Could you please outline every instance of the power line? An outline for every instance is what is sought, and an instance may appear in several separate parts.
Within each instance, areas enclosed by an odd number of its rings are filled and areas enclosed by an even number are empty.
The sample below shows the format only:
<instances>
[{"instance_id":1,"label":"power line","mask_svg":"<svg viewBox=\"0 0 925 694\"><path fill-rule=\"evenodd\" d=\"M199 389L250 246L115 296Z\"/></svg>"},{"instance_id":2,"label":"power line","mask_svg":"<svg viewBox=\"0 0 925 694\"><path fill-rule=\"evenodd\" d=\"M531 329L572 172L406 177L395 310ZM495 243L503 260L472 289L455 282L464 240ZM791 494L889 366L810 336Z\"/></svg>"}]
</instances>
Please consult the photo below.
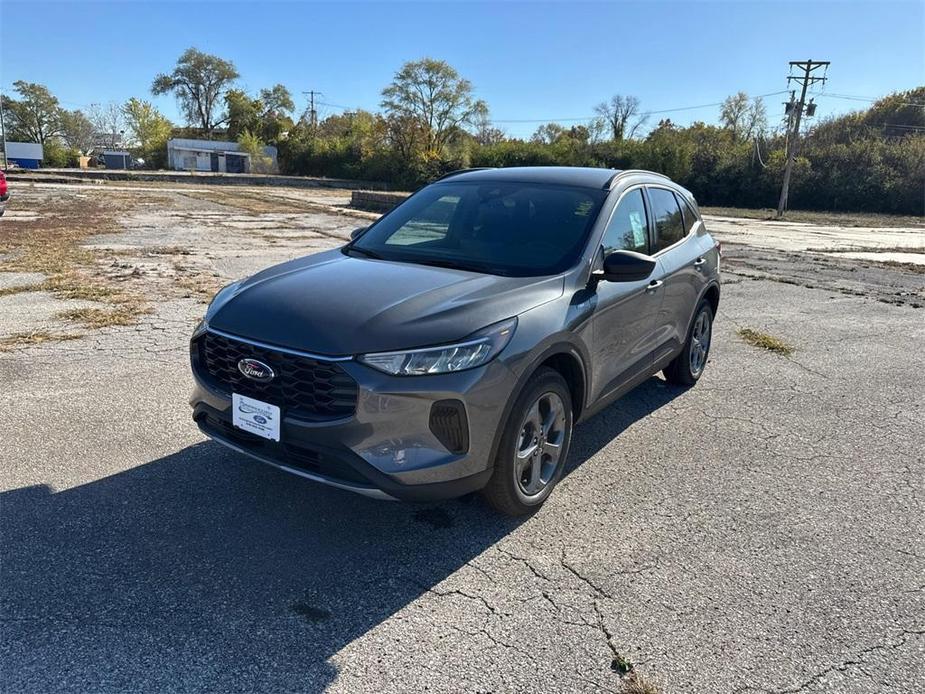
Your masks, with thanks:
<instances>
[{"instance_id":1,"label":"power line","mask_svg":"<svg viewBox=\"0 0 925 694\"><path fill-rule=\"evenodd\" d=\"M492 123L524 124L556 122L560 123L571 122L583 122L596 120L599 116L572 117L556 117L521 119L491 119ZM719 101L711 103L647 111L643 113L650 115L654 115L722 106L725 101ZM318 104L336 108L340 108L348 110L355 110L355 107L319 101ZM753 98L764 98L787 93L786 89L758 95Z\"/></svg>"},{"instance_id":2,"label":"power line","mask_svg":"<svg viewBox=\"0 0 925 694\"><path fill-rule=\"evenodd\" d=\"M825 93L823 96L839 99L848 100L868 102L878 102L888 97L881 97L877 98L852 95L829 93ZM925 107L925 103L909 102L900 102L900 105L906 106Z\"/></svg>"}]
</instances>

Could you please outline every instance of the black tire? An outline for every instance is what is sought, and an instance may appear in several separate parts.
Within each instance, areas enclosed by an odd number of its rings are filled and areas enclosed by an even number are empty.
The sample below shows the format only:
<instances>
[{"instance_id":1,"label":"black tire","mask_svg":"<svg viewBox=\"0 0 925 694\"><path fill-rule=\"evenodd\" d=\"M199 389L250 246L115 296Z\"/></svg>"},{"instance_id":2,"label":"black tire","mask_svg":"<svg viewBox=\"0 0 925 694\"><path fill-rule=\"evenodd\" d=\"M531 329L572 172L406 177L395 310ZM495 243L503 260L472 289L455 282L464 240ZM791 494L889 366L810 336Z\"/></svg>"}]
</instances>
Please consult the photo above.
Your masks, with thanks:
<instances>
[{"instance_id":1,"label":"black tire","mask_svg":"<svg viewBox=\"0 0 925 694\"><path fill-rule=\"evenodd\" d=\"M693 386L699 379L705 370L708 361L712 338L713 313L712 308L708 301L704 300L698 306L691 324L684 347L681 352L663 371L667 381L674 384L684 386ZM700 339L695 337L695 332L699 332L699 328L702 314L707 322L706 330L707 342L704 349L702 345L702 335ZM697 359L692 359L692 350L701 361L699 369L693 367Z\"/></svg>"},{"instance_id":2,"label":"black tire","mask_svg":"<svg viewBox=\"0 0 925 694\"><path fill-rule=\"evenodd\" d=\"M535 512L544 503L563 474L572 434L573 414L571 395L566 381L557 371L543 367L535 373L519 395L508 417L498 450L492 476L482 492L489 504L500 513L511 516L521 516ZM534 444L532 448L540 448L541 452L528 457L518 456L526 451L522 446L529 437L524 438L524 432L530 433L528 418L535 403L542 416L544 401L548 418L558 421L558 404L562 404L561 425L554 423L550 428L549 448L559 450L557 460L543 463L547 447ZM535 465L537 470L549 469L549 480L544 482L537 476L542 485L542 489L530 495L524 489L531 484L523 476L531 477ZM546 434L541 434L542 443L547 443ZM552 440L560 435L561 439L558 445ZM525 461L519 472L519 461Z\"/></svg>"}]
</instances>

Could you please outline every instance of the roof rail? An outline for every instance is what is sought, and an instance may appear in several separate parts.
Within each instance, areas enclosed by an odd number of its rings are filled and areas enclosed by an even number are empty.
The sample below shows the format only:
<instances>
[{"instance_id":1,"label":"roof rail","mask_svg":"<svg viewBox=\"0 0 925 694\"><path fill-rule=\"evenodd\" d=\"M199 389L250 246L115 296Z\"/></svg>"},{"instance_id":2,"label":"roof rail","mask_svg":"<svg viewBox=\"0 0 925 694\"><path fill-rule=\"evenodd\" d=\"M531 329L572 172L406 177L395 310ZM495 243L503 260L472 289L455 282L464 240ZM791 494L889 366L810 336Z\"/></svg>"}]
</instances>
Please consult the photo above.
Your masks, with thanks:
<instances>
[{"instance_id":1,"label":"roof rail","mask_svg":"<svg viewBox=\"0 0 925 694\"><path fill-rule=\"evenodd\" d=\"M637 169L628 169L619 171L612 176L604 186L604 190L612 190L618 179L626 175L643 174L662 178L670 181L671 179L667 176L663 174L647 170Z\"/></svg>"},{"instance_id":2,"label":"roof rail","mask_svg":"<svg viewBox=\"0 0 925 694\"><path fill-rule=\"evenodd\" d=\"M489 170L497 167L474 167L472 168L460 169L448 172L430 182L432 183L439 181L461 174L476 171L485 170Z\"/></svg>"}]
</instances>

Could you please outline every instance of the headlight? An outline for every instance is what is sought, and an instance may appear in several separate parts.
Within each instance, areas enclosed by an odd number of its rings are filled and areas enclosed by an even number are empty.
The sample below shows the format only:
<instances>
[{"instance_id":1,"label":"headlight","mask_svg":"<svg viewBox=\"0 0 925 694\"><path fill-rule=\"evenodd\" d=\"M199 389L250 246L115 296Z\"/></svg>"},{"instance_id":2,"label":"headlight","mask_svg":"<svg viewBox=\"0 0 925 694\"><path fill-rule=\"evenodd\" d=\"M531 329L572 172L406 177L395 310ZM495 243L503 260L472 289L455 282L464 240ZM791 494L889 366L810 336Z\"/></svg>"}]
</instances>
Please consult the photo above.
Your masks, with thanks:
<instances>
[{"instance_id":1,"label":"headlight","mask_svg":"<svg viewBox=\"0 0 925 694\"><path fill-rule=\"evenodd\" d=\"M406 376L448 373L474 368L483 365L499 354L509 342L517 325L516 317L493 325L458 343L427 348L360 355L357 360L367 365L388 374Z\"/></svg>"}]
</instances>

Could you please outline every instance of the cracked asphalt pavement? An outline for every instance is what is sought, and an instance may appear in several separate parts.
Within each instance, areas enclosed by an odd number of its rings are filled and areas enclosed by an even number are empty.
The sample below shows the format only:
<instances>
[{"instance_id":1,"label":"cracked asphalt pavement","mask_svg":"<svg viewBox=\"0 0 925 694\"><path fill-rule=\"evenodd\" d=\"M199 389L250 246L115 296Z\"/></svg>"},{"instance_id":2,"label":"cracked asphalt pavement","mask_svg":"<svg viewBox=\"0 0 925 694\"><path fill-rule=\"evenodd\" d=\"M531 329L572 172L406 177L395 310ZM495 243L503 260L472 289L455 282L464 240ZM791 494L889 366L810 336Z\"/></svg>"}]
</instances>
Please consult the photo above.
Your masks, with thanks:
<instances>
[{"instance_id":1,"label":"cracked asphalt pavement","mask_svg":"<svg viewBox=\"0 0 925 694\"><path fill-rule=\"evenodd\" d=\"M89 331L80 339L0 352L0 690L7 692L620 692L627 666L666 693L913 693L925 690L925 357L925 312L907 303L884 302L852 285L805 285L805 267L794 280L779 257L759 273L760 254L751 253L749 270L726 274L709 367L698 386L684 391L655 377L577 429L566 475L543 510L527 520L500 519L475 496L440 504L416 505L373 501L289 476L205 441L190 419L186 340L204 307L196 295L171 290L177 267L144 251L170 245L188 270L224 282L276 261L340 243L362 221L291 199L275 213L234 199L233 192L159 192L158 208L113 209L122 230L87 241L98 253L115 252L156 308L137 325ZM39 310L41 292L0 296L2 325L56 328L53 312ZM743 327L764 331L795 347L789 358L758 349L737 338ZM872 280L923 293L925 276L883 267ZM65 198L74 190L41 187L19 194ZM16 190L3 227L10 234L16 225ZM726 251L734 268L741 238Z\"/></svg>"}]
</instances>

